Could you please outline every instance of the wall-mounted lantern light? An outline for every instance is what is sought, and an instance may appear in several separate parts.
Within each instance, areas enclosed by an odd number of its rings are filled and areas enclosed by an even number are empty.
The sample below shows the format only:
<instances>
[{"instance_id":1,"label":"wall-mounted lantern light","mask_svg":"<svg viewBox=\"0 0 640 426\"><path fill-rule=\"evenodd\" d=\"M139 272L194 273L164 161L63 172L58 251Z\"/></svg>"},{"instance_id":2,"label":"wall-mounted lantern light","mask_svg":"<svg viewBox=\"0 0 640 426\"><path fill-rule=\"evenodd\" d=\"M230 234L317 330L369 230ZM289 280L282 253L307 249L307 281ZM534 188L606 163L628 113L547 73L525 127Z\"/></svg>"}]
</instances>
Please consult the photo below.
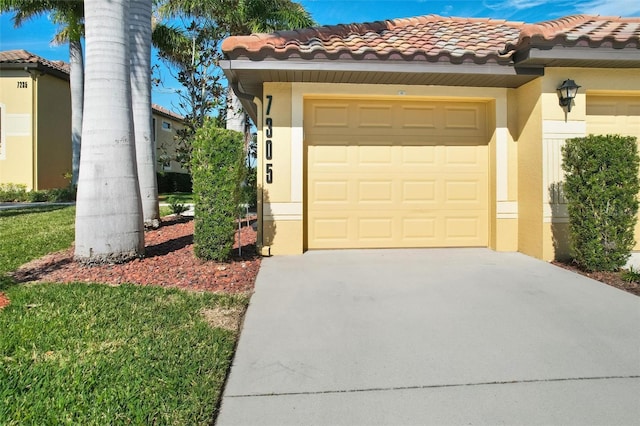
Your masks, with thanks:
<instances>
[{"instance_id":1,"label":"wall-mounted lantern light","mask_svg":"<svg viewBox=\"0 0 640 426\"><path fill-rule=\"evenodd\" d=\"M577 94L578 90L581 86L577 85L574 80L568 79L563 82L561 86L557 88L559 94L559 98L560 106L567 107L567 112L570 112L572 103Z\"/></svg>"}]
</instances>

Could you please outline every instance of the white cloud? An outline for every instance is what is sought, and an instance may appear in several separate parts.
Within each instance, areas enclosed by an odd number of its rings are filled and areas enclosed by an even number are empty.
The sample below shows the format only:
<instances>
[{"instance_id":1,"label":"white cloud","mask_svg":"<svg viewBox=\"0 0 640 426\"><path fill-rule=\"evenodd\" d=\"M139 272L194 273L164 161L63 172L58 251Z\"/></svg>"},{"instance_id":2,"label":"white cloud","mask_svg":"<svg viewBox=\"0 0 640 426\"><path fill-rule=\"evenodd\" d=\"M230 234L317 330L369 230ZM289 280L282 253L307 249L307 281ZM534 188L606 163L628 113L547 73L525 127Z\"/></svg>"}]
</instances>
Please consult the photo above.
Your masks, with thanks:
<instances>
[{"instance_id":1,"label":"white cloud","mask_svg":"<svg viewBox=\"0 0 640 426\"><path fill-rule=\"evenodd\" d=\"M492 1L484 0L483 5L487 8L494 10L521 10L543 5L553 2L550 0L510 0Z\"/></svg>"},{"instance_id":2,"label":"white cloud","mask_svg":"<svg viewBox=\"0 0 640 426\"><path fill-rule=\"evenodd\" d=\"M575 6L579 13L595 15L612 16L640 16L640 2L629 0L594 0L584 3L580 3Z\"/></svg>"}]
</instances>

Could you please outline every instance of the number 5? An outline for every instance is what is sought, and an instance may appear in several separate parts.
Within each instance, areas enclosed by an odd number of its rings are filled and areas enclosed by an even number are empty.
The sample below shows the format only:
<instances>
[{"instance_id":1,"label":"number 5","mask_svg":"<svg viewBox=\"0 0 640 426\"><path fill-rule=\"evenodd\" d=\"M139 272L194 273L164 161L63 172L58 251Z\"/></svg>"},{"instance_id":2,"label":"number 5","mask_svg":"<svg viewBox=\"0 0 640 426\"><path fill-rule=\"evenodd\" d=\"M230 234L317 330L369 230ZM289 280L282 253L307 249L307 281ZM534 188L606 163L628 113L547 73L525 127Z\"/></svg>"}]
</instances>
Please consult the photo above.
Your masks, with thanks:
<instances>
[{"instance_id":1,"label":"number 5","mask_svg":"<svg viewBox=\"0 0 640 426\"><path fill-rule=\"evenodd\" d=\"M273 183L273 174L272 165L271 163L267 163L266 166L266 182L269 184Z\"/></svg>"}]
</instances>

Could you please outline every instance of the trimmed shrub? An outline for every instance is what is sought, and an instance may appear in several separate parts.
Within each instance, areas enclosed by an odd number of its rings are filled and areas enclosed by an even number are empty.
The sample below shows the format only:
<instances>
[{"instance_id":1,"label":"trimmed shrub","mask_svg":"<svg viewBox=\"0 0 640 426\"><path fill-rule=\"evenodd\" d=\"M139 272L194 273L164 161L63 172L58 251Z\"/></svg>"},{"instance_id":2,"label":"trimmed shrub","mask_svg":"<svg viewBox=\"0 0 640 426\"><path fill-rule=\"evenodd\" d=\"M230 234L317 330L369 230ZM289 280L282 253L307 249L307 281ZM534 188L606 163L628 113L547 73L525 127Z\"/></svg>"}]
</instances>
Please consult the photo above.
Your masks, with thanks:
<instances>
[{"instance_id":1,"label":"trimmed shrub","mask_svg":"<svg viewBox=\"0 0 640 426\"><path fill-rule=\"evenodd\" d=\"M49 201L49 196L47 191L41 190L43 191L31 191L27 193L29 202L45 202Z\"/></svg>"},{"instance_id":2,"label":"trimmed shrub","mask_svg":"<svg viewBox=\"0 0 640 426\"><path fill-rule=\"evenodd\" d=\"M635 243L634 238L634 230L637 219L638 205L637 197L640 187L638 178L639 162L636 137L613 135L590 135L586 137L569 139L563 149L563 169L566 175L564 189L568 204L570 244L575 262L585 271L616 271L625 264Z\"/></svg>"},{"instance_id":3,"label":"trimmed shrub","mask_svg":"<svg viewBox=\"0 0 640 426\"><path fill-rule=\"evenodd\" d=\"M0 184L0 202L21 202L28 201L29 197L26 189L26 185L20 184L6 183L4 184Z\"/></svg>"},{"instance_id":4,"label":"trimmed shrub","mask_svg":"<svg viewBox=\"0 0 640 426\"><path fill-rule=\"evenodd\" d=\"M75 188L71 186L64 188L57 188L35 191L26 191L26 185L8 183L10 184L0 184L0 202L65 202L74 201L76 196L76 192Z\"/></svg>"},{"instance_id":5,"label":"trimmed shrub","mask_svg":"<svg viewBox=\"0 0 640 426\"><path fill-rule=\"evenodd\" d=\"M227 260L232 254L236 224L235 220L240 200L240 186L244 176L243 135L238 132L215 127L215 122L209 118L196 133L193 141L191 167L195 207L194 252L197 257L209 260Z\"/></svg>"}]
</instances>

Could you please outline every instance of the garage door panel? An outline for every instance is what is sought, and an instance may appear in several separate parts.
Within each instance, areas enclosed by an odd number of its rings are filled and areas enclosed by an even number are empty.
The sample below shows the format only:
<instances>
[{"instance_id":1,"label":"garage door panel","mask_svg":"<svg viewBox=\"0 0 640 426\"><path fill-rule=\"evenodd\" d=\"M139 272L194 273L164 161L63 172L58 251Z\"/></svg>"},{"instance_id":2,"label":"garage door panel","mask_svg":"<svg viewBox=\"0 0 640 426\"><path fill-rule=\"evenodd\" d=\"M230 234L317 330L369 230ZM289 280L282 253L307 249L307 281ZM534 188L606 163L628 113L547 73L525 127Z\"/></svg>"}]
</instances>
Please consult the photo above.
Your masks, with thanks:
<instances>
[{"instance_id":1,"label":"garage door panel","mask_svg":"<svg viewBox=\"0 0 640 426\"><path fill-rule=\"evenodd\" d=\"M419 242L430 241L433 245L437 240L436 230L437 228L437 217L429 217L425 215L418 217L404 217L401 219L402 229L402 239L408 241L414 241Z\"/></svg>"},{"instance_id":2,"label":"garage door panel","mask_svg":"<svg viewBox=\"0 0 640 426\"><path fill-rule=\"evenodd\" d=\"M315 204L329 203L334 204L347 204L349 197L348 190L349 184L347 180L334 180L330 181L315 181L313 184L313 190L310 195L312 196Z\"/></svg>"},{"instance_id":3,"label":"garage door panel","mask_svg":"<svg viewBox=\"0 0 640 426\"><path fill-rule=\"evenodd\" d=\"M437 112L435 106L400 106L400 126L404 129L429 129L436 130L436 116Z\"/></svg>"},{"instance_id":4,"label":"garage door panel","mask_svg":"<svg viewBox=\"0 0 640 426\"><path fill-rule=\"evenodd\" d=\"M483 163L481 160L481 153L483 158L486 154L485 150L479 148L477 149L471 149L467 146L445 146L444 149L445 156L444 161L444 167L451 166L467 166L478 169L482 169Z\"/></svg>"},{"instance_id":5,"label":"garage door panel","mask_svg":"<svg viewBox=\"0 0 640 426\"><path fill-rule=\"evenodd\" d=\"M358 232L357 239L360 241L366 241L370 242L375 241L380 243L389 244L393 244L393 227L394 217L390 215L388 216L366 217L358 217L358 227L357 225Z\"/></svg>"},{"instance_id":6,"label":"garage door panel","mask_svg":"<svg viewBox=\"0 0 640 426\"><path fill-rule=\"evenodd\" d=\"M357 118L358 120L356 126L359 128L393 128L393 111L391 105L376 105L374 106L359 106L357 109Z\"/></svg>"},{"instance_id":7,"label":"garage door panel","mask_svg":"<svg viewBox=\"0 0 640 426\"><path fill-rule=\"evenodd\" d=\"M436 151L435 146L419 146L403 145L399 147L401 151L401 160L403 166L425 166L434 165L436 158Z\"/></svg>"},{"instance_id":8,"label":"garage door panel","mask_svg":"<svg viewBox=\"0 0 640 426\"><path fill-rule=\"evenodd\" d=\"M312 238L316 241L326 244L344 244L348 242L348 231L349 227L348 224L349 220L345 217L326 217L328 218L319 217L313 221L310 238Z\"/></svg>"},{"instance_id":9,"label":"garage door panel","mask_svg":"<svg viewBox=\"0 0 640 426\"><path fill-rule=\"evenodd\" d=\"M357 199L359 203L384 203L391 204L393 201L393 182L389 180L358 180L358 195Z\"/></svg>"},{"instance_id":10,"label":"garage door panel","mask_svg":"<svg viewBox=\"0 0 640 426\"><path fill-rule=\"evenodd\" d=\"M411 206L417 204L432 204L436 202L437 185L436 178L431 179L409 180L402 180L402 201L403 205Z\"/></svg>"},{"instance_id":11,"label":"garage door panel","mask_svg":"<svg viewBox=\"0 0 640 426\"><path fill-rule=\"evenodd\" d=\"M481 131L484 127L484 115L481 111L479 106L453 107L444 106L444 128L450 130L463 130L467 133L473 133Z\"/></svg>"},{"instance_id":12,"label":"garage door panel","mask_svg":"<svg viewBox=\"0 0 640 426\"><path fill-rule=\"evenodd\" d=\"M349 167L348 154L348 146L345 144L335 143L337 144L325 145L319 145L314 148L313 152L313 156L310 160L315 168L326 166L332 167L339 166Z\"/></svg>"},{"instance_id":13,"label":"garage door panel","mask_svg":"<svg viewBox=\"0 0 640 426\"><path fill-rule=\"evenodd\" d=\"M336 104L326 104L312 106L311 112L313 116L314 127L318 129L327 127L330 128L347 128L349 124L349 116L348 111L349 105L346 103Z\"/></svg>"},{"instance_id":14,"label":"garage door panel","mask_svg":"<svg viewBox=\"0 0 640 426\"><path fill-rule=\"evenodd\" d=\"M360 145L359 149L356 150L357 154L357 160L356 167L369 166L377 166L379 165L388 166L392 165L393 160L392 155L392 147L388 145Z\"/></svg>"},{"instance_id":15,"label":"garage door panel","mask_svg":"<svg viewBox=\"0 0 640 426\"><path fill-rule=\"evenodd\" d=\"M465 204L465 208L474 208L478 209L486 207L485 187L476 179L456 179L446 180L444 183L444 193L443 206L452 207L455 205L460 209L460 204Z\"/></svg>"},{"instance_id":16,"label":"garage door panel","mask_svg":"<svg viewBox=\"0 0 640 426\"><path fill-rule=\"evenodd\" d=\"M348 131L326 133L327 127L319 128L313 125L313 116L305 106L305 141L307 152L307 177L306 212L308 248L487 246L488 236L488 151L482 122L484 106L480 104L453 105L449 122L445 122L446 112L443 103L408 103L371 102L360 105L353 100L349 110L352 116ZM379 132L368 134L365 125L374 122L392 123L392 128L380 127ZM430 120L421 128L421 116ZM459 129L444 129L448 125ZM466 125L463 120L472 120Z\"/></svg>"},{"instance_id":17,"label":"garage door panel","mask_svg":"<svg viewBox=\"0 0 640 426\"><path fill-rule=\"evenodd\" d=\"M464 245L474 245L483 240L483 235L485 231L485 227L479 220L477 216L470 215L468 216L461 216L457 215L455 216L447 217L445 220L445 224L444 228L445 232L445 237L448 241L457 242Z\"/></svg>"}]
</instances>

